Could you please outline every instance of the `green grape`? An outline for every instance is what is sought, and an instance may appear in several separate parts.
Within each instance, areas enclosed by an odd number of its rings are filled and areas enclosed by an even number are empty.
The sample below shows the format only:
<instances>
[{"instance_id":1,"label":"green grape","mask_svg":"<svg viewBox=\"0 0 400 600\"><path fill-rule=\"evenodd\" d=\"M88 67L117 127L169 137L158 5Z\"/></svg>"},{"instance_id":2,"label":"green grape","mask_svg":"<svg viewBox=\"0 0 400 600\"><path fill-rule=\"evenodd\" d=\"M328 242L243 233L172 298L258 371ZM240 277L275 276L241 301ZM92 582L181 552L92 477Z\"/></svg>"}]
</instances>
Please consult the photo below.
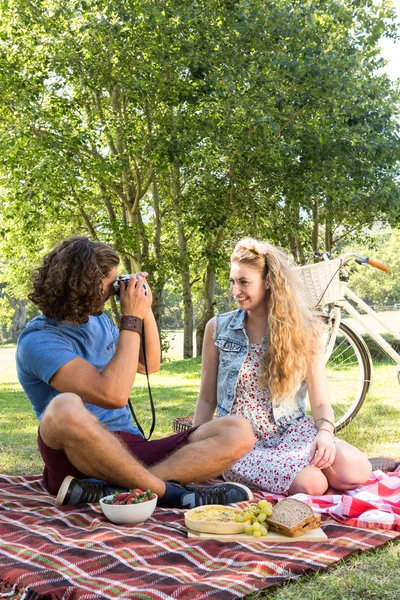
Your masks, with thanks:
<instances>
[{"instance_id":1,"label":"green grape","mask_svg":"<svg viewBox=\"0 0 400 600\"><path fill-rule=\"evenodd\" d=\"M267 517L272 513L272 504L263 498L257 504L255 503L248 505L242 510L242 513L238 514L235 519L237 523L245 523L244 529L247 534L253 534L254 537L258 538L262 536L266 536L268 532L267 523L265 522Z\"/></svg>"},{"instance_id":2,"label":"green grape","mask_svg":"<svg viewBox=\"0 0 400 600\"><path fill-rule=\"evenodd\" d=\"M257 518L257 520L261 523L265 521L266 519L266 514L264 513L260 513Z\"/></svg>"}]
</instances>

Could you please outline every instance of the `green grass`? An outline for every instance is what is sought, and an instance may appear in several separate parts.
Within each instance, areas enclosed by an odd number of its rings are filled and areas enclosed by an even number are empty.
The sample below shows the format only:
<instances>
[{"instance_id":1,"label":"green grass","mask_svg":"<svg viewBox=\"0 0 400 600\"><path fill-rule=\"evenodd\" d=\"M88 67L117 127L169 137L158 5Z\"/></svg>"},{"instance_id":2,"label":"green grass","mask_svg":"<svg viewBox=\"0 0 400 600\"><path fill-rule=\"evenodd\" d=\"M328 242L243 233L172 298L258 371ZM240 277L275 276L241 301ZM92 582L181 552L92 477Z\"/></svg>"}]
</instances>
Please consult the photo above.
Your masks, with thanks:
<instances>
[{"instance_id":1,"label":"green grass","mask_svg":"<svg viewBox=\"0 0 400 600\"><path fill-rule=\"evenodd\" d=\"M173 329L169 330L164 330L166 340L169 345L167 352L165 352L163 357L165 361L178 361L183 359L183 344L184 338L183 329ZM196 333L194 330L193 335L193 348L195 353L196 345Z\"/></svg>"},{"instance_id":2,"label":"green grass","mask_svg":"<svg viewBox=\"0 0 400 600\"><path fill-rule=\"evenodd\" d=\"M332 568L302 578L297 582L288 582L278 589L253 595L248 599L283 600L396 600L400 597L400 578L398 574L400 554L400 542L393 541L376 550L353 555ZM14 347L2 347L0 351L0 472L10 474L36 474L41 472L42 464L36 445L37 420L17 381L14 360ZM357 446L371 456L383 454L396 458L400 457L400 389L395 378L393 365L374 364L374 383L357 418L340 433L340 437ZM164 362L160 372L150 377L152 391L157 413L157 425L153 438L172 434L172 421L176 417L193 414L200 381L201 365L200 358L184 361ZM147 433L151 421L146 378L138 375L132 396L136 411L144 428Z\"/></svg>"}]
</instances>

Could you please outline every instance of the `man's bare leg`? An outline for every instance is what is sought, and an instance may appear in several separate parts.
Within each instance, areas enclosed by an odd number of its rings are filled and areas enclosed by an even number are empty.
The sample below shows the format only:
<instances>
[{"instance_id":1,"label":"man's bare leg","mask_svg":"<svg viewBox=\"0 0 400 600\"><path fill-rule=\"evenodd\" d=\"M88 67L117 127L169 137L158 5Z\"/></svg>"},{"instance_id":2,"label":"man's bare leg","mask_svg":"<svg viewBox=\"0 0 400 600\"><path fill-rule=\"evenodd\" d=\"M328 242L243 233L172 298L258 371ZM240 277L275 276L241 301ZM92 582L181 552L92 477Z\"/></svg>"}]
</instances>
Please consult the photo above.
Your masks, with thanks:
<instances>
[{"instance_id":1,"label":"man's bare leg","mask_svg":"<svg viewBox=\"0 0 400 600\"><path fill-rule=\"evenodd\" d=\"M88 476L107 481L128 489L138 487L151 489L161 497L165 492L165 484L163 480L176 479L183 482L202 481L219 474L246 453L253 446L253 437L246 420L237 418L239 425L235 425L236 418L222 419L222 425L213 422L204 425L190 435L190 443L156 466L148 469L132 456L120 439L102 426L99 422L84 406L79 396L71 393L63 393L54 398L47 408L41 420L40 431L43 441L51 448L64 450L73 465ZM225 421L226 434L221 432Z\"/></svg>"},{"instance_id":2,"label":"man's bare leg","mask_svg":"<svg viewBox=\"0 0 400 600\"><path fill-rule=\"evenodd\" d=\"M165 483L159 478L151 473L136 459L131 455L129 451L119 438L105 428L101 424L84 406L82 401L78 395L71 393L64 393L55 397L47 407L40 424L40 433L43 440L50 448L64 450L70 461L76 468L91 477L106 481L128 489L139 487L146 489L151 489L161 497L165 492Z\"/></svg>"},{"instance_id":3,"label":"man's bare leg","mask_svg":"<svg viewBox=\"0 0 400 600\"><path fill-rule=\"evenodd\" d=\"M236 416L227 416L205 423L189 435L189 444L183 447L161 462L149 469L152 474L164 480L177 480L184 484L196 481L203 481L219 475L252 449L254 445L254 437L250 423L244 417Z\"/></svg>"}]
</instances>

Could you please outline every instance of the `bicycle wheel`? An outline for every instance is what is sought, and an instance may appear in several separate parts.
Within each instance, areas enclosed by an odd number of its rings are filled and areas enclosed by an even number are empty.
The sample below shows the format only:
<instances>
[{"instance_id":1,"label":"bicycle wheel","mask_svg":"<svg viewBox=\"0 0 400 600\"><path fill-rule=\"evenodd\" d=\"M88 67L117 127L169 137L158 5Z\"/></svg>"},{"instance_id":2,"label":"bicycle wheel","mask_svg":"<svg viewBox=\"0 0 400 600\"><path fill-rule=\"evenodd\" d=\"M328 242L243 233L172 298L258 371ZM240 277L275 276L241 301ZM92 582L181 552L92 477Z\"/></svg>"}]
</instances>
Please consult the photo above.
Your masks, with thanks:
<instances>
[{"instance_id":1,"label":"bicycle wheel","mask_svg":"<svg viewBox=\"0 0 400 600\"><path fill-rule=\"evenodd\" d=\"M342 430L357 414L363 403L371 383L372 367L372 360L367 345L359 334L344 322L340 321L339 327L334 346L326 364L331 402L335 417L336 431Z\"/></svg>"}]
</instances>

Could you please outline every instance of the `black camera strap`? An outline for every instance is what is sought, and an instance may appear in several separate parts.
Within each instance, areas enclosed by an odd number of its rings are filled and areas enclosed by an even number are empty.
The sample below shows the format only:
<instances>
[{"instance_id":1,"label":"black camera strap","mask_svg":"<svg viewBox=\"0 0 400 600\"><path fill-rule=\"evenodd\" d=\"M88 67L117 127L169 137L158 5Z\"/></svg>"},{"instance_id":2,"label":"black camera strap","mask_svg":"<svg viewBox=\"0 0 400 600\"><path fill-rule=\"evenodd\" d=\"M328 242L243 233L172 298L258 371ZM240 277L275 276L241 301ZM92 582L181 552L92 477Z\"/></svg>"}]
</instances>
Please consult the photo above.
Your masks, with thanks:
<instances>
[{"instance_id":1,"label":"black camera strap","mask_svg":"<svg viewBox=\"0 0 400 600\"><path fill-rule=\"evenodd\" d=\"M140 424L137 418L130 398L128 400L128 404L134 421L139 430L143 436L147 441L150 440L152 434L154 430L156 422L156 418L155 409L150 386L148 370L146 354L145 341L145 337L144 322L142 331L141 340L145 369L147 380L150 402L152 417L152 422L149 434L147 438L145 435L143 429Z\"/></svg>"}]
</instances>

